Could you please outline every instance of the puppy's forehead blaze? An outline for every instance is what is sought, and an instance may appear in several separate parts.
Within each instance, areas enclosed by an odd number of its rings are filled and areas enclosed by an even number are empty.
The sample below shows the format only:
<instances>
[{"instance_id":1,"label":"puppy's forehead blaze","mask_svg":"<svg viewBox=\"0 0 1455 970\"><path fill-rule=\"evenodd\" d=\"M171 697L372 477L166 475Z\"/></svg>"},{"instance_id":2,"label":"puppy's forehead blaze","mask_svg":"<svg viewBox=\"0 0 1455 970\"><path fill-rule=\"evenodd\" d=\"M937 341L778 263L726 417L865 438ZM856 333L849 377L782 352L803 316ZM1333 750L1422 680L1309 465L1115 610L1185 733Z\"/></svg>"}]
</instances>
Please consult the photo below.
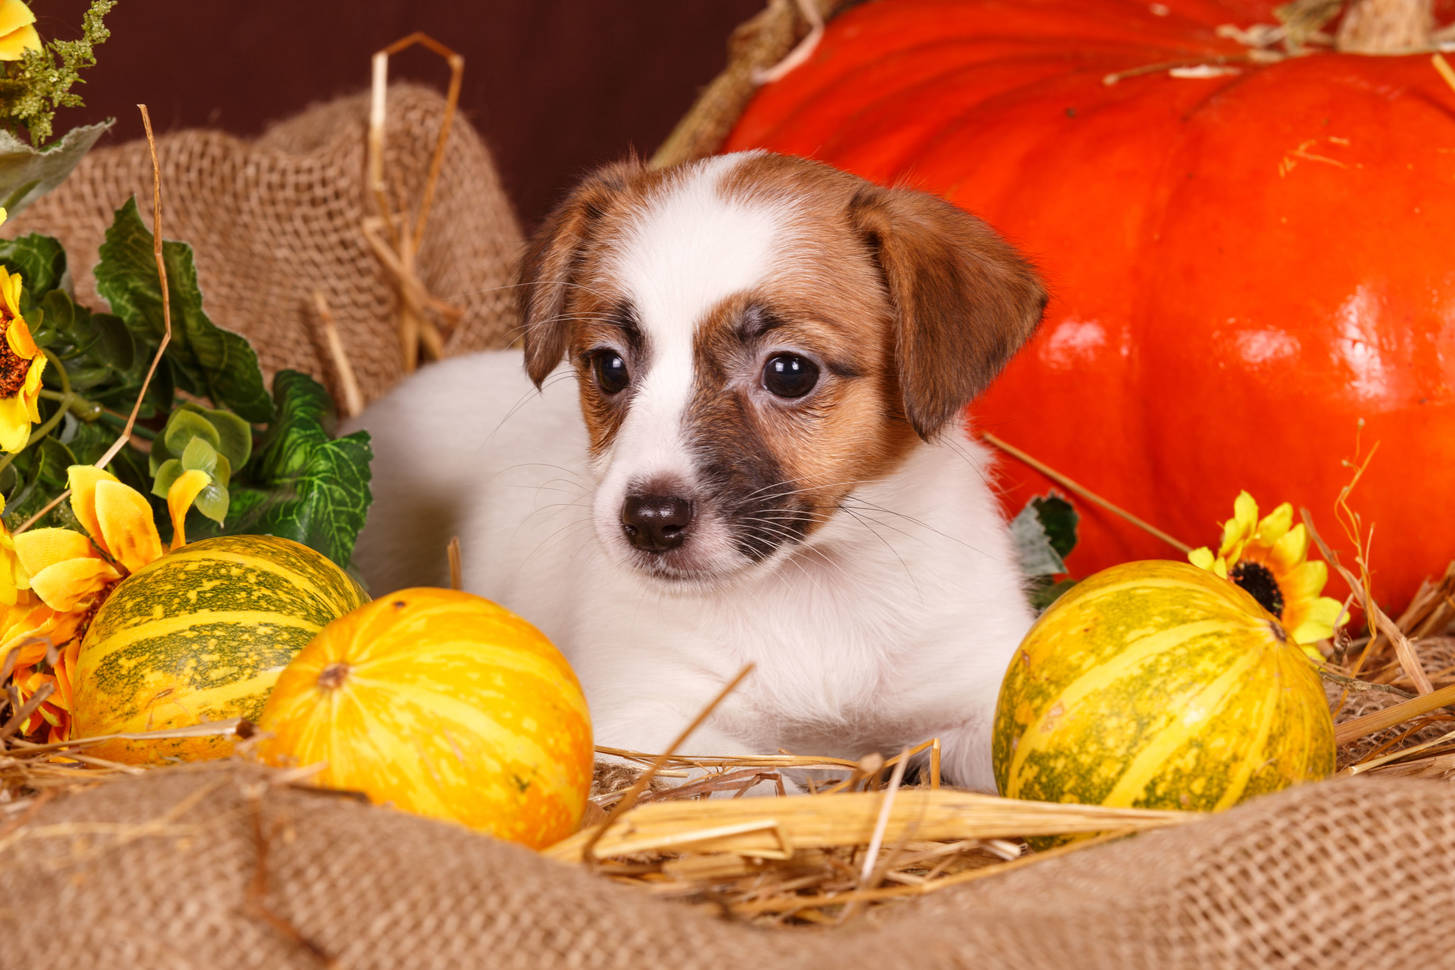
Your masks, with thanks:
<instances>
[{"instance_id":1,"label":"puppy's forehead blaze","mask_svg":"<svg viewBox=\"0 0 1455 970\"><path fill-rule=\"evenodd\" d=\"M773 270L775 250L791 210L784 204L732 199L721 193L720 184L738 161L718 157L659 184L630 215L621 232L621 239L603 268L632 302L649 338L664 349L689 346L692 329L727 297L758 284Z\"/></svg>"}]
</instances>

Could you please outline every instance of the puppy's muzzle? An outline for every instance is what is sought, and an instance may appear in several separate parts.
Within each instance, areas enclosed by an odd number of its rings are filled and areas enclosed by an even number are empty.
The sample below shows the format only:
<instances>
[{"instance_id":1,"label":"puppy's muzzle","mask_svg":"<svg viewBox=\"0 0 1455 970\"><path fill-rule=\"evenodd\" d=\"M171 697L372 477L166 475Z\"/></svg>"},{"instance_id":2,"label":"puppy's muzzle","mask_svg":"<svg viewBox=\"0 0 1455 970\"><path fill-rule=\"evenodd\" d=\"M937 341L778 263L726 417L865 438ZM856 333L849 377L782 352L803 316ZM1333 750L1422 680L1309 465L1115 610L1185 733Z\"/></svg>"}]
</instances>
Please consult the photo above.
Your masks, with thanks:
<instances>
[{"instance_id":1,"label":"puppy's muzzle","mask_svg":"<svg viewBox=\"0 0 1455 970\"><path fill-rule=\"evenodd\" d=\"M680 547L689 537L694 518L694 505L690 500L679 495L659 494L629 494L623 503L621 514L622 529L629 543L635 548L645 552L661 554Z\"/></svg>"}]
</instances>

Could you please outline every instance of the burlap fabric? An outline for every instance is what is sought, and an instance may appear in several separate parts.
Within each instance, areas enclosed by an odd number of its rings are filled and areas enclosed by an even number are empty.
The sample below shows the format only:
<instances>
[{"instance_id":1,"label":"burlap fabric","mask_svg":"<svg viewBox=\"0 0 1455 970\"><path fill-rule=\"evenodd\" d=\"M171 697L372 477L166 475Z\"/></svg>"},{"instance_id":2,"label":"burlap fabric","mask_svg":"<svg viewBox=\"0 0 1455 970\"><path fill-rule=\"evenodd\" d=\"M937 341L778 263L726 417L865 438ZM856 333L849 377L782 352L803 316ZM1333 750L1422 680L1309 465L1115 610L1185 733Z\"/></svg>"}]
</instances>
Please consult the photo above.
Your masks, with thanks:
<instances>
[{"instance_id":1,"label":"burlap fabric","mask_svg":"<svg viewBox=\"0 0 1455 970\"><path fill-rule=\"evenodd\" d=\"M247 141L211 130L187 130L158 137L164 208L163 236L193 245L206 310L216 323L249 337L267 374L284 367L310 372L339 396L338 375L322 343L313 293L321 290L338 325L366 401L384 392L403 375L396 329L399 290L366 241L361 224L378 210L365 189L367 94L318 105ZM457 116L447 145L435 199L416 265L417 277L431 295L464 313L446 341L446 354L506 344L512 327L513 297L509 288L522 243L520 231L484 142L463 117ZM6 237L34 231L58 237L66 247L80 302L102 309L90 272L115 210L134 194L150 226L153 172L143 140L92 150L64 184L5 225ZM444 99L429 88L398 83L389 89L384 171L394 199L418 204L444 111Z\"/></svg>"},{"instance_id":2,"label":"burlap fabric","mask_svg":"<svg viewBox=\"0 0 1455 970\"><path fill-rule=\"evenodd\" d=\"M1455 905L1455 801L1447 784L1425 781L1338 779L1263 798L1208 820L1045 861L897 906L831 931L738 926L456 827L287 786L255 766L226 764L160 770L27 805L0 829L0 966L56 970L202 968L633 968L666 966L972 968L1396 968L1449 965L1443 924Z\"/></svg>"}]
</instances>

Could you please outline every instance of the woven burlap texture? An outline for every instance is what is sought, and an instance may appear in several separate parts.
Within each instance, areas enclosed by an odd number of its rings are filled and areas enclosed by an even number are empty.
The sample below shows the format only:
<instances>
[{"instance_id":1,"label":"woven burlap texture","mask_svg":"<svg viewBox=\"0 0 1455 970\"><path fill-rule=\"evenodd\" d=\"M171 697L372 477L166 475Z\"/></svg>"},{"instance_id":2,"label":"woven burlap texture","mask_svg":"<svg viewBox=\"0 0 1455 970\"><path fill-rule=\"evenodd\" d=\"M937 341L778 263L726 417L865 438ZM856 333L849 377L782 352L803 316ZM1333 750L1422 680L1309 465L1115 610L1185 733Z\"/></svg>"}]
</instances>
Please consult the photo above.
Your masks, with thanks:
<instances>
[{"instance_id":1,"label":"woven burlap texture","mask_svg":"<svg viewBox=\"0 0 1455 970\"><path fill-rule=\"evenodd\" d=\"M751 967L1040 968L1400 968L1447 965L1449 951L1441 927L1455 905L1455 803L1446 784L1428 781L1342 779L1268 796L1204 821L1070 854L892 907L834 930L769 929L733 924L464 829L278 783L278 776L241 762L162 769L16 807L0 830L0 965L65 970L100 967L199 968L632 968L698 965Z\"/></svg>"},{"instance_id":2,"label":"woven burlap texture","mask_svg":"<svg viewBox=\"0 0 1455 970\"><path fill-rule=\"evenodd\" d=\"M302 370L320 379L339 397L339 377L322 339L313 293L321 291L336 321L366 402L388 390L404 373L397 334L398 289L366 241L362 223L379 212L365 186L368 95L360 94L316 106L247 141L211 130L184 130L157 138L163 197L163 237L188 242L193 248L206 310L215 323L249 337L268 376L281 367ZM445 341L446 355L508 344L515 304L510 286L523 241L487 147L463 117L457 115L446 146L436 194L416 264L416 274L429 294L463 312ZM133 194L150 226L153 182L146 142L131 141L91 151L65 183L6 224L7 238L34 231L59 238L67 251L79 302L104 309L90 272L115 211ZM384 169L393 200L408 199L411 210L421 197L446 103L439 94L419 85L395 84L388 91Z\"/></svg>"}]
</instances>

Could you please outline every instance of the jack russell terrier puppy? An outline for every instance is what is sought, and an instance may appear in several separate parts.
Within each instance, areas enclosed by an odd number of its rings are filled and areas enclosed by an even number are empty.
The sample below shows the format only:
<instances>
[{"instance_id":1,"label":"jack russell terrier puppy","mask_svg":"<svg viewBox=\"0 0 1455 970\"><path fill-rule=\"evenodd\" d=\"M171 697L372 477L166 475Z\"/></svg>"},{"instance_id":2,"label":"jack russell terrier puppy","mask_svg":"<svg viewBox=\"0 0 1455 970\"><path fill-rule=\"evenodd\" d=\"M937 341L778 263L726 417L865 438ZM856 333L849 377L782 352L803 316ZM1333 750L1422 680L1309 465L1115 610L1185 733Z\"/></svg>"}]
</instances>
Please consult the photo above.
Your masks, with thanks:
<instances>
[{"instance_id":1,"label":"jack russell terrier puppy","mask_svg":"<svg viewBox=\"0 0 1455 970\"><path fill-rule=\"evenodd\" d=\"M631 161L592 174L554 211L527 250L519 277L524 353L513 351L452 358L419 372L353 422L374 435L374 502L356 561L374 591L447 582L444 549L451 535L462 538L464 587L520 613L553 640L571 661L589 701L598 744L649 752L662 750L748 661L756 668L687 742L689 753L727 755L789 752L856 759L940 737L946 781L993 792L989 737L1001 676L1032 619L1008 531L992 493L988 455L965 435L963 411L1037 327L1046 296L1032 268L983 222L931 194L879 187L816 162L752 151L653 171Z\"/></svg>"}]
</instances>

